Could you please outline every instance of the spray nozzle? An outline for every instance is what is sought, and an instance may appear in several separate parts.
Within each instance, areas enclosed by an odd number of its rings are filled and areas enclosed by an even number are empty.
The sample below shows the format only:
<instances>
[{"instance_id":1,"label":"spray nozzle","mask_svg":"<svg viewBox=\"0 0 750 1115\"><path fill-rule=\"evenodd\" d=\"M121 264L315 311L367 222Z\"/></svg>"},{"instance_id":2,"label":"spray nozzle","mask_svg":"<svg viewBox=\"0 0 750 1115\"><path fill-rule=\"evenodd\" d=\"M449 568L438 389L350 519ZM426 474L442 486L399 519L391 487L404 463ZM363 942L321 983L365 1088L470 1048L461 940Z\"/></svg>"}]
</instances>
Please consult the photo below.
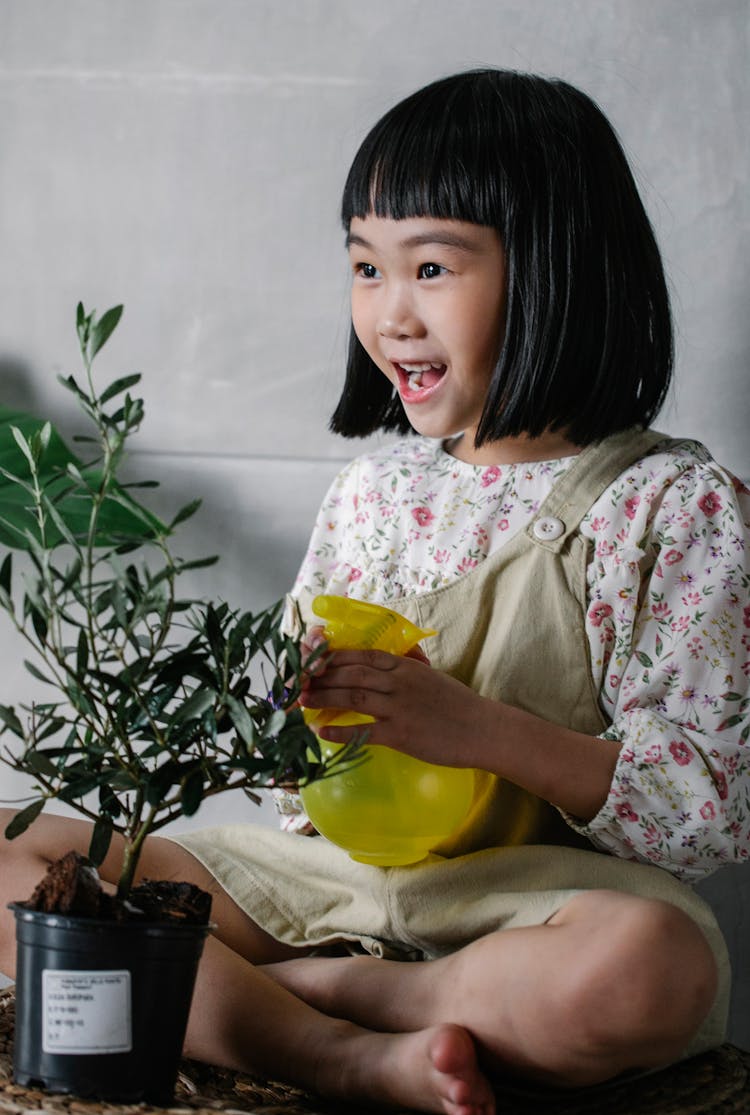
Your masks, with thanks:
<instances>
[{"instance_id":1,"label":"spray nozzle","mask_svg":"<svg viewBox=\"0 0 750 1115\"><path fill-rule=\"evenodd\" d=\"M432 629L421 629L399 614L383 606L336 595L319 595L314 598L312 605L314 613L324 620L324 635L331 649L377 649L403 656L424 637L436 634Z\"/></svg>"}]
</instances>

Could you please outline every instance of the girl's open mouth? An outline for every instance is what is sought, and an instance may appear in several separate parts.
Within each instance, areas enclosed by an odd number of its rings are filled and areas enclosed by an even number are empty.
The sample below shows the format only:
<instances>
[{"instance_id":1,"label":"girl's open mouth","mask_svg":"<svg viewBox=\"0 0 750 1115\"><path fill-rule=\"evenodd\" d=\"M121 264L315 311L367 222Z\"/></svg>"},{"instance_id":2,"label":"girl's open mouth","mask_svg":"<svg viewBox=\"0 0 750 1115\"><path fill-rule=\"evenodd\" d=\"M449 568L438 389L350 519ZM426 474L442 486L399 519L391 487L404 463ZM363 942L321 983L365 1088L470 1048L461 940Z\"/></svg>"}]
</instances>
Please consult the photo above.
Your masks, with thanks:
<instances>
[{"instance_id":1,"label":"girl's open mouth","mask_svg":"<svg viewBox=\"0 0 750 1115\"><path fill-rule=\"evenodd\" d=\"M432 362L410 363L400 364L393 362L398 376L398 385L401 398L406 402L417 402L427 399L441 382L447 370L446 365Z\"/></svg>"}]
</instances>

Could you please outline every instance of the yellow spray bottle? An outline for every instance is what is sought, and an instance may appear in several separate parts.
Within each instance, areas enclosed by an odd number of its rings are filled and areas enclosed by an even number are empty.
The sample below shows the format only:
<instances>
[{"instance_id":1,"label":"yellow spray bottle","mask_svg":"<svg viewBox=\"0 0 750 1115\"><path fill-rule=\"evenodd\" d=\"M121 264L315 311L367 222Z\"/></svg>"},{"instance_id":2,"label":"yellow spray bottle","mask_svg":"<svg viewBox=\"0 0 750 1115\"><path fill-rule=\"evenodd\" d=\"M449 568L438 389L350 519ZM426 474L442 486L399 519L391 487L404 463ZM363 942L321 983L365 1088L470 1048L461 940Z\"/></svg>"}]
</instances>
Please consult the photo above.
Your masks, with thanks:
<instances>
[{"instance_id":1,"label":"yellow spray bottle","mask_svg":"<svg viewBox=\"0 0 750 1115\"><path fill-rule=\"evenodd\" d=\"M419 861L459 827L471 807L474 787L474 771L427 763L382 745L365 746L364 762L301 788L303 807L316 829L358 861L382 866L403 865ZM378 649L403 656L423 638L436 633L419 628L395 612L382 606L336 596L317 596L313 602L313 610L324 622L324 634L330 649ZM309 710L304 710L307 723L317 733L326 725L362 725L372 722L371 716L337 709ZM320 740L324 756L336 756L340 745Z\"/></svg>"}]
</instances>

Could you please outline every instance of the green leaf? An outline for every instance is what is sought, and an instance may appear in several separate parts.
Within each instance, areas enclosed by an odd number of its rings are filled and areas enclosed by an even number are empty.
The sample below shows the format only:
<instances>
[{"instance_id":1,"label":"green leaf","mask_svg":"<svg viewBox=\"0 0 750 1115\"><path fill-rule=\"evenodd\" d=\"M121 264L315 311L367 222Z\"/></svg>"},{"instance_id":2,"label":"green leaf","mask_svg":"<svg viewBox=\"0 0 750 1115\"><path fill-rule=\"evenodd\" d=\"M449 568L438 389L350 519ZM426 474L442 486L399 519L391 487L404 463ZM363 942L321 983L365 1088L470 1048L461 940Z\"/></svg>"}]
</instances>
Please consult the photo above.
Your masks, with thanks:
<instances>
[{"instance_id":1,"label":"green leaf","mask_svg":"<svg viewBox=\"0 0 750 1115\"><path fill-rule=\"evenodd\" d=\"M18 427L14 425L10 427L11 433L13 438L32 468L35 464L35 459L29 443Z\"/></svg>"},{"instance_id":2,"label":"green leaf","mask_svg":"<svg viewBox=\"0 0 750 1115\"><path fill-rule=\"evenodd\" d=\"M170 718L170 724L179 724L191 719L196 719L207 709L211 707L215 699L215 693L211 689L202 686L193 693L180 705Z\"/></svg>"},{"instance_id":3,"label":"green leaf","mask_svg":"<svg viewBox=\"0 0 750 1115\"><path fill-rule=\"evenodd\" d=\"M67 719L60 717L54 716L46 720L44 726L36 735L35 740L37 744L54 735L67 725Z\"/></svg>"},{"instance_id":4,"label":"green leaf","mask_svg":"<svg viewBox=\"0 0 750 1115\"><path fill-rule=\"evenodd\" d=\"M232 723L242 740L250 747L255 746L258 736L256 727L245 705L229 694L226 701Z\"/></svg>"},{"instance_id":5,"label":"green leaf","mask_svg":"<svg viewBox=\"0 0 750 1115\"><path fill-rule=\"evenodd\" d=\"M194 515L201 505L202 499L195 499L182 507L177 513L170 524L170 530L172 530L179 524L185 521Z\"/></svg>"},{"instance_id":6,"label":"green leaf","mask_svg":"<svg viewBox=\"0 0 750 1115\"><path fill-rule=\"evenodd\" d=\"M262 738L267 739L278 735L285 727L287 720L287 716L285 712L281 710L275 710L272 714L267 722L263 727Z\"/></svg>"},{"instance_id":7,"label":"green leaf","mask_svg":"<svg viewBox=\"0 0 750 1115\"><path fill-rule=\"evenodd\" d=\"M95 321L90 331L89 342L89 356L91 360L107 341L119 323L124 308L121 304L105 312L99 320Z\"/></svg>"},{"instance_id":8,"label":"green leaf","mask_svg":"<svg viewBox=\"0 0 750 1115\"><path fill-rule=\"evenodd\" d=\"M59 772L57 768L45 752L36 750L29 753L25 756L24 761L32 773L38 774L48 778L56 778Z\"/></svg>"},{"instance_id":9,"label":"green leaf","mask_svg":"<svg viewBox=\"0 0 750 1115\"><path fill-rule=\"evenodd\" d=\"M221 665L223 662L226 645L221 625L219 611L210 604L206 607L205 618L205 631L212 653L217 664Z\"/></svg>"},{"instance_id":10,"label":"green leaf","mask_svg":"<svg viewBox=\"0 0 750 1115\"><path fill-rule=\"evenodd\" d=\"M196 813L203 800L203 774L200 768L196 768L187 775L181 785L180 805L183 815L190 816Z\"/></svg>"},{"instance_id":11,"label":"green leaf","mask_svg":"<svg viewBox=\"0 0 750 1115\"><path fill-rule=\"evenodd\" d=\"M32 623L37 639L40 644L44 645L46 641L48 630L48 622L46 616L37 607L31 608L31 617Z\"/></svg>"},{"instance_id":12,"label":"green leaf","mask_svg":"<svg viewBox=\"0 0 750 1115\"><path fill-rule=\"evenodd\" d=\"M24 665L27 670L35 679L44 683L54 685L54 681L50 678L46 676L38 669L34 663L28 660L24 660Z\"/></svg>"},{"instance_id":13,"label":"green leaf","mask_svg":"<svg viewBox=\"0 0 750 1115\"><path fill-rule=\"evenodd\" d=\"M9 594L11 590L12 570L12 554L8 553L4 560L0 569L0 587Z\"/></svg>"},{"instance_id":14,"label":"green leaf","mask_svg":"<svg viewBox=\"0 0 750 1115\"><path fill-rule=\"evenodd\" d=\"M135 373L116 380L102 393L99 400L102 404L107 402L118 394L137 384L142 378L140 373Z\"/></svg>"},{"instance_id":15,"label":"green leaf","mask_svg":"<svg viewBox=\"0 0 750 1115\"><path fill-rule=\"evenodd\" d=\"M8 840L12 840L26 831L33 822L40 814L44 808L45 800L41 799L34 802L16 814L6 827L5 832L5 836Z\"/></svg>"},{"instance_id":16,"label":"green leaf","mask_svg":"<svg viewBox=\"0 0 750 1115\"><path fill-rule=\"evenodd\" d=\"M23 739L24 735L22 726L13 708L8 706L0 705L0 720L2 720L8 730L18 737Z\"/></svg>"},{"instance_id":17,"label":"green leaf","mask_svg":"<svg viewBox=\"0 0 750 1115\"><path fill-rule=\"evenodd\" d=\"M85 312L82 302L79 301L76 308L76 323L77 331L80 333L85 324L86 319Z\"/></svg>"},{"instance_id":18,"label":"green leaf","mask_svg":"<svg viewBox=\"0 0 750 1115\"><path fill-rule=\"evenodd\" d=\"M635 656L639 663L646 668L653 668L653 662L651 658L645 653L641 651L636 651Z\"/></svg>"},{"instance_id":19,"label":"green leaf","mask_svg":"<svg viewBox=\"0 0 750 1115\"><path fill-rule=\"evenodd\" d=\"M88 856L94 866L99 867L106 857L111 843L113 832L113 827L110 819L101 815L94 824L89 847Z\"/></svg>"},{"instance_id":20,"label":"green leaf","mask_svg":"<svg viewBox=\"0 0 750 1115\"><path fill-rule=\"evenodd\" d=\"M742 723L745 718L743 715L732 715L719 724L716 730L717 732L722 731Z\"/></svg>"},{"instance_id":21,"label":"green leaf","mask_svg":"<svg viewBox=\"0 0 750 1115\"><path fill-rule=\"evenodd\" d=\"M89 646L87 636L85 629L81 628L78 635L77 649L76 668L78 675L83 675L88 664L89 654Z\"/></svg>"}]
</instances>

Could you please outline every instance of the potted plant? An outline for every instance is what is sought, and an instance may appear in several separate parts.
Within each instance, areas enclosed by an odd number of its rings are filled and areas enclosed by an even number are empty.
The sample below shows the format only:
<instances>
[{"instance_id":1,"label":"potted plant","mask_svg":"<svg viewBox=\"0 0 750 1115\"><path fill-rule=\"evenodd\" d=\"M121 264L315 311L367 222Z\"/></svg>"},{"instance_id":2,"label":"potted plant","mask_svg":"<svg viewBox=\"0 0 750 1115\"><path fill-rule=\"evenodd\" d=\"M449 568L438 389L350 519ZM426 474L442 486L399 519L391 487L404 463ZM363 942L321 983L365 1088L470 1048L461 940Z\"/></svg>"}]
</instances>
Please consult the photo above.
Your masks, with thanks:
<instances>
[{"instance_id":1,"label":"potted plant","mask_svg":"<svg viewBox=\"0 0 750 1115\"><path fill-rule=\"evenodd\" d=\"M0 541L20 551L24 567L20 589L10 550L0 565L0 605L35 655L25 665L43 689L43 699L21 707L0 706L0 735L5 736L2 761L34 779L30 798L5 831L9 840L24 832L50 800L64 801L93 822L88 862L70 854L56 865L31 899L14 903L18 944L15 1080L104 1099L168 1102L172 1095L198 960L208 927L210 898L190 885L133 884L144 839L179 817L193 815L207 797L237 789L258 802L258 787L322 777L329 769L297 706L300 672L299 643L281 633L280 603L258 614L177 594L179 576L216 559L183 560L172 553L173 529L196 511L199 500L186 505L167 526L138 503L119 476L125 445L143 419L143 402L130 394L140 377L130 374L97 391L92 370L94 359L119 322L122 306L97 317L78 306L76 321L85 378L60 377L90 420L94 435L81 439L87 459L74 457L48 422L0 411ZM95 871L109 850L113 833L121 835L124 849L116 897L102 894ZM351 751L337 755L336 764L350 760Z\"/></svg>"}]
</instances>

